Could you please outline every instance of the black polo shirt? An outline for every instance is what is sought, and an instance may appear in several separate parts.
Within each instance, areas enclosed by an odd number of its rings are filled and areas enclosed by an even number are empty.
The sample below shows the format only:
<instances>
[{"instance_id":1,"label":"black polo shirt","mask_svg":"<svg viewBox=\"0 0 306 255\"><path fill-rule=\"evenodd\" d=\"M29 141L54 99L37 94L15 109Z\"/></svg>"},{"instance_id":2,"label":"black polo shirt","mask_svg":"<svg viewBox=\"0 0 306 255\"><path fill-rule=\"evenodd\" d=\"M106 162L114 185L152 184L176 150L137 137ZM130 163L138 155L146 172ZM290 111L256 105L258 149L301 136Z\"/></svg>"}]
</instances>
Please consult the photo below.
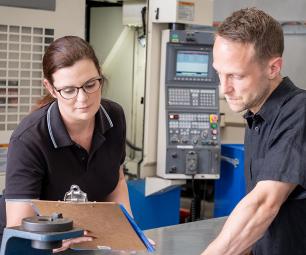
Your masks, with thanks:
<instances>
[{"instance_id":1,"label":"black polo shirt","mask_svg":"<svg viewBox=\"0 0 306 255\"><path fill-rule=\"evenodd\" d=\"M95 117L95 125L90 152L89 153L79 145L72 141L62 120L59 110L57 102L48 105L32 113L23 119L11 136L8 153L6 177L6 185L4 195L4 199L29 199L38 198L44 200L63 200L65 193L69 190L71 185L76 184L86 193L89 201L105 201L107 195L111 193L117 185L119 178L119 169L125 158L125 141L126 129L124 113L122 108L117 104L103 98L100 108ZM3 198L0 203L1 215L1 234L5 223L5 204Z\"/></svg>"},{"instance_id":2,"label":"black polo shirt","mask_svg":"<svg viewBox=\"0 0 306 255\"><path fill-rule=\"evenodd\" d=\"M291 194L281 207L278 214L264 235L253 247L253 255L281 255L296 254L294 255L306 254L306 92L298 88L286 77L275 90L264 104L258 113L254 114L249 111L243 116L247 119L247 124L245 135L245 173L247 181L248 191L251 191L259 181L266 180L271 180L289 183L297 184L296 188Z\"/></svg>"}]
</instances>

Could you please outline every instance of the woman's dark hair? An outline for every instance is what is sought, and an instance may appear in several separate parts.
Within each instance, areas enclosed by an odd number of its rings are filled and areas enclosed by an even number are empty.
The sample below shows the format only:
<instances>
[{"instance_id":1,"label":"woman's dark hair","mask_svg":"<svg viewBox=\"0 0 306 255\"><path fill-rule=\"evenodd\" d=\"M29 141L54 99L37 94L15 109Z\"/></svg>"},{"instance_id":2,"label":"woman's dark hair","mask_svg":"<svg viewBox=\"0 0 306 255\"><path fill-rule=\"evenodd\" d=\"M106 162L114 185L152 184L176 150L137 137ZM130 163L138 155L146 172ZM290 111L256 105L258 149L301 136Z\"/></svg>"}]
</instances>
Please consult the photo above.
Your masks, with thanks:
<instances>
[{"instance_id":1,"label":"woman's dark hair","mask_svg":"<svg viewBox=\"0 0 306 255\"><path fill-rule=\"evenodd\" d=\"M98 60L92 47L86 41L79 37L75 36L64 36L56 40L49 45L44 55L42 64L43 66L43 70L44 78L48 80L51 85L54 81L53 74L60 69L72 66L78 61L83 59L87 59L92 60L100 76L102 76L100 65ZM55 99L48 93L47 95L37 102L36 109L41 107L49 103Z\"/></svg>"}]
</instances>

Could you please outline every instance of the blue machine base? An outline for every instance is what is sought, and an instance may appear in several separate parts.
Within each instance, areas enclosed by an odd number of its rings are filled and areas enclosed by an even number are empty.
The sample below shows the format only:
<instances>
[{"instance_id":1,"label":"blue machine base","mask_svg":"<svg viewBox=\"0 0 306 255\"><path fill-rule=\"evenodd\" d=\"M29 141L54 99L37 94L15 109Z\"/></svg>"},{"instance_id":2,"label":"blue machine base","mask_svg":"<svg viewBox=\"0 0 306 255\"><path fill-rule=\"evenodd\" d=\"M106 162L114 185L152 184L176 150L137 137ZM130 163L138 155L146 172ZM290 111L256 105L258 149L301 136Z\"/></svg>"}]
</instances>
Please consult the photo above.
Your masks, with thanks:
<instances>
[{"instance_id":1,"label":"blue machine base","mask_svg":"<svg viewBox=\"0 0 306 255\"><path fill-rule=\"evenodd\" d=\"M19 226L17 227L5 228L4 230L2 242L0 255L52 255L52 249L45 250L41 250L32 248L32 240L44 242L60 241L66 239L78 237L83 236L83 230L78 228L69 231L61 232L54 232L50 233L40 232L30 232L23 229L23 228Z\"/></svg>"},{"instance_id":2,"label":"blue machine base","mask_svg":"<svg viewBox=\"0 0 306 255\"><path fill-rule=\"evenodd\" d=\"M215 200L214 217L220 217L229 215L234 208L240 200L244 197L246 193L246 189L244 171L244 148L242 144L223 144L221 147L221 155L233 159L238 159L239 163L235 169L234 165L224 160L221 161L220 179L215 182Z\"/></svg>"},{"instance_id":3,"label":"blue machine base","mask_svg":"<svg viewBox=\"0 0 306 255\"><path fill-rule=\"evenodd\" d=\"M141 179L142 180L134 180L128 181L128 186L130 201L135 221L139 227L143 230L178 224L179 222L180 196L180 192L181 190L179 186L173 187L162 192L145 197L145 180Z\"/></svg>"}]
</instances>

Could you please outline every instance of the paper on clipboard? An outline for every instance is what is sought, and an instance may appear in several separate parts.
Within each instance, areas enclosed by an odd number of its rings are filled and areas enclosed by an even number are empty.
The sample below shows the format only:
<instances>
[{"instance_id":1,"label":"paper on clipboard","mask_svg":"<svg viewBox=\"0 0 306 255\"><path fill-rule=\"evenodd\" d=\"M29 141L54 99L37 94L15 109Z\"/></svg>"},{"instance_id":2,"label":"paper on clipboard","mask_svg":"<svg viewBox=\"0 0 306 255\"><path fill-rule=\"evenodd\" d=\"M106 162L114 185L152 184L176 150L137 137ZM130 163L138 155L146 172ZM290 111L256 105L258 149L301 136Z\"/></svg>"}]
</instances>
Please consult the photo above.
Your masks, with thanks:
<instances>
[{"instance_id":1,"label":"paper on clipboard","mask_svg":"<svg viewBox=\"0 0 306 255\"><path fill-rule=\"evenodd\" d=\"M80 243L81 244L76 244L71 248L92 249L96 249L100 246L106 246L114 250L152 251L154 250L142 232L137 226L136 224L121 205L111 202L93 202L75 203L59 201L54 201L32 200L31 202L37 211L38 209L40 215L50 215L55 212L60 213L66 218L72 219L75 227L83 228L84 230L88 230L92 236L96 237L93 241Z\"/></svg>"}]
</instances>

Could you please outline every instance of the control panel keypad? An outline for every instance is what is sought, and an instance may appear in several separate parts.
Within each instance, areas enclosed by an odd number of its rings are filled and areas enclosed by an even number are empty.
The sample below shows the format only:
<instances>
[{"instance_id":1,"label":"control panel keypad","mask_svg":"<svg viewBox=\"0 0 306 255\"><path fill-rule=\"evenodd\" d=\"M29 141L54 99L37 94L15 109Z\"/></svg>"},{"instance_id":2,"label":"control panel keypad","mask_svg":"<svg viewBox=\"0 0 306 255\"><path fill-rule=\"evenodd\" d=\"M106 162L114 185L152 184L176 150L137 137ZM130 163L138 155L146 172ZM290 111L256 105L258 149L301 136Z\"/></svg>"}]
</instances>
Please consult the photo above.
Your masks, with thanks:
<instances>
[{"instance_id":1,"label":"control panel keypad","mask_svg":"<svg viewBox=\"0 0 306 255\"><path fill-rule=\"evenodd\" d=\"M214 89L189 89L173 88L169 88L168 91L168 105L171 106L189 106L208 107L216 107L216 90Z\"/></svg>"}]
</instances>

